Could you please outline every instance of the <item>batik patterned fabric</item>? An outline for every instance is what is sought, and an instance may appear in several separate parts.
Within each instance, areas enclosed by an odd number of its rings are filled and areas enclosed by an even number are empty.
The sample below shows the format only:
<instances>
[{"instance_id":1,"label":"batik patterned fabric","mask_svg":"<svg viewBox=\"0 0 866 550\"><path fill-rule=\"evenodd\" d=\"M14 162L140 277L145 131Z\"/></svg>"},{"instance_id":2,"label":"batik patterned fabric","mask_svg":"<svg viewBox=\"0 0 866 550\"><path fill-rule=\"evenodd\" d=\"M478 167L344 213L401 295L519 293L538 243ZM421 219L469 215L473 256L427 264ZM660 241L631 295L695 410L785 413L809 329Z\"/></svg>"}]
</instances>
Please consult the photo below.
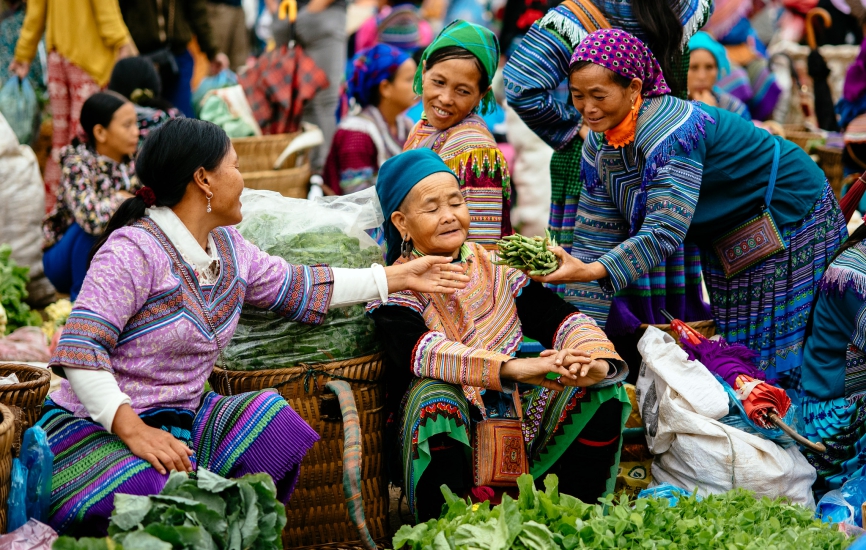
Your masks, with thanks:
<instances>
[{"instance_id":1,"label":"batik patterned fabric","mask_svg":"<svg viewBox=\"0 0 866 550\"><path fill-rule=\"evenodd\" d=\"M199 287L192 268L184 261L180 269L170 258L169 250L183 261L165 234L147 217L132 226L116 230L96 255L51 362L52 365L107 370L116 376L121 390L131 398L133 409L137 412L159 407L195 410L201 402L205 383L218 356L217 343L196 294L203 299L223 345L230 341L244 303L276 312L292 320L314 324L322 321L330 303L333 275L328 267L291 266L281 259L266 254L242 238L234 228L218 228L212 234L220 259L220 274L215 285ZM52 395L55 403L82 418L89 415L64 379L60 389ZM178 269L186 270L195 288L190 287Z\"/></svg>"},{"instance_id":2,"label":"batik patterned fabric","mask_svg":"<svg viewBox=\"0 0 866 550\"><path fill-rule=\"evenodd\" d=\"M49 248L57 242L73 223L77 223L87 234L98 236L103 233L112 215L125 199L118 192L134 193L140 186L131 161L119 163L94 151L84 144L75 146L69 145L61 151L62 174L56 202L43 223L43 249Z\"/></svg>"},{"instance_id":3,"label":"batik patterned fabric","mask_svg":"<svg viewBox=\"0 0 866 550\"><path fill-rule=\"evenodd\" d=\"M641 95L645 98L655 97L671 93L658 62L649 49L641 40L620 29L600 29L585 37L578 45L571 59L571 64L581 61L587 61L605 68L628 79L639 78L643 83Z\"/></svg>"},{"instance_id":4,"label":"batik patterned fabric","mask_svg":"<svg viewBox=\"0 0 866 550\"><path fill-rule=\"evenodd\" d=\"M472 417L486 418L488 413L483 396L487 392L501 391L499 371L502 364L513 358L523 338L523 328L514 302L530 281L522 272L507 267L494 265L482 247L470 243L461 248L460 261L467 266L468 287L452 295L424 295L412 292L401 292L390 295L387 306L378 301L369 303L368 310L373 311L381 307L407 307L421 315L429 331L420 338L413 349L411 369L415 377L401 405L403 477L411 508L415 510L415 489L418 481L431 460L428 439L444 432L458 442L470 448ZM522 396L526 404L523 431L530 455L532 475L540 476L559 458L601 404L610 399L628 400L620 383L626 373L622 372L592 388L573 388L561 393L536 387ZM575 311L566 317L557 329L552 344L557 349L569 347L588 352L594 358L620 360L613 346L591 318Z\"/></svg>"},{"instance_id":5,"label":"batik patterned fabric","mask_svg":"<svg viewBox=\"0 0 866 550\"><path fill-rule=\"evenodd\" d=\"M483 245L489 250L494 250L496 241L503 236L512 233L510 218L510 202L511 179L506 160L482 119L476 115L470 115L461 122L444 131L437 130L424 118L416 124L405 144L404 151L424 147L435 151L457 176L470 213L469 240Z\"/></svg>"},{"instance_id":6,"label":"batik patterned fabric","mask_svg":"<svg viewBox=\"0 0 866 550\"><path fill-rule=\"evenodd\" d=\"M190 460L195 467L207 469L224 477L238 477L253 473L268 473L275 481L280 499L287 503L296 483L302 458L319 437L277 393L266 391L223 397L209 391L198 410L163 408L148 409L138 414L148 426L167 431L197 452ZM72 534L105 533L114 505L114 494L121 493L145 496L160 493L169 476L161 475L147 462L135 456L119 438L88 418L77 417L48 398L39 425L46 431L54 460L49 524L58 532Z\"/></svg>"}]
</instances>

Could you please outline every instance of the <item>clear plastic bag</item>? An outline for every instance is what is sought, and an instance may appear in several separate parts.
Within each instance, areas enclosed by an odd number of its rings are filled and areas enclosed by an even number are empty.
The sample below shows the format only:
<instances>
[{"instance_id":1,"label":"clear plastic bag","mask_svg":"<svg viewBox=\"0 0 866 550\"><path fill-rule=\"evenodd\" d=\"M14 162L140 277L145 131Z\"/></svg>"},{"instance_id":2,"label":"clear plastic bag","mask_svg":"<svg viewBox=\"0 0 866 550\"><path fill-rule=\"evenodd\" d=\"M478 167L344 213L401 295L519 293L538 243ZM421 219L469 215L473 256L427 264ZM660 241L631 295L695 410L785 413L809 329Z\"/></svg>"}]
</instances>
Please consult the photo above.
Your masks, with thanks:
<instances>
[{"instance_id":1,"label":"clear plastic bag","mask_svg":"<svg viewBox=\"0 0 866 550\"><path fill-rule=\"evenodd\" d=\"M354 194L338 197L323 197L312 201L287 198L271 191L245 190L241 198L244 219L237 227L243 236L267 253L281 257L296 265L328 264L333 267L365 268L382 260L382 250L365 230L381 226L382 217L374 187ZM368 355L376 351L378 345L371 320L366 316L362 305L330 310L322 324L317 326L287 321L273 313L245 306L234 336L225 351L226 367L232 370L259 370L291 367L301 363L330 362Z\"/></svg>"},{"instance_id":2,"label":"clear plastic bag","mask_svg":"<svg viewBox=\"0 0 866 550\"><path fill-rule=\"evenodd\" d=\"M225 69L215 75L203 78L193 93L192 97L194 109L197 115L199 115L203 106L202 102L209 91L231 86L238 85L237 75L229 69Z\"/></svg>"},{"instance_id":3,"label":"clear plastic bag","mask_svg":"<svg viewBox=\"0 0 866 550\"><path fill-rule=\"evenodd\" d=\"M20 144L26 145L30 143L33 136L35 118L38 112L38 106L36 94L28 79L22 79L12 75L0 89L0 111L13 130Z\"/></svg>"}]
</instances>

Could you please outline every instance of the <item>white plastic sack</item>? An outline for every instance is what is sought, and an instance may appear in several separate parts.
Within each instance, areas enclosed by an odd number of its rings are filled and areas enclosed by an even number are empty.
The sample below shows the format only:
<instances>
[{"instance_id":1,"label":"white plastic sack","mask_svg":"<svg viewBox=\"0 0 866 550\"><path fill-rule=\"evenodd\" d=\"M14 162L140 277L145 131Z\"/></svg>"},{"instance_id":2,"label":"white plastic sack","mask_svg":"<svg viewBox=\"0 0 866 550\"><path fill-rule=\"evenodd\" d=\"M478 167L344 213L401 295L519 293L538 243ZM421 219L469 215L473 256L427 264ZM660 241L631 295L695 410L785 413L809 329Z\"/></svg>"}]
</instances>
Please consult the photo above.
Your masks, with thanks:
<instances>
[{"instance_id":1,"label":"white plastic sack","mask_svg":"<svg viewBox=\"0 0 866 550\"><path fill-rule=\"evenodd\" d=\"M12 249L12 257L19 265L29 267L31 281L28 287L29 296L28 301L37 304L52 300L55 291L44 275L42 260L42 221L45 211L44 186L35 154L28 145L19 145L17 138L4 117L0 114L0 243L8 243Z\"/></svg>"},{"instance_id":2,"label":"white plastic sack","mask_svg":"<svg viewBox=\"0 0 866 550\"><path fill-rule=\"evenodd\" d=\"M728 414L728 397L722 386L701 363L688 360L686 354L669 335L651 326L637 345L643 359L637 386L637 395L642 417L646 426L649 449L655 456L652 468L653 486L666 482L690 490L695 488L700 495L723 493L735 488L743 488L753 491L759 496L777 497L784 496L799 504L815 508L811 488L817 474L796 446L784 449L773 442L726 425L717 420Z\"/></svg>"}]
</instances>

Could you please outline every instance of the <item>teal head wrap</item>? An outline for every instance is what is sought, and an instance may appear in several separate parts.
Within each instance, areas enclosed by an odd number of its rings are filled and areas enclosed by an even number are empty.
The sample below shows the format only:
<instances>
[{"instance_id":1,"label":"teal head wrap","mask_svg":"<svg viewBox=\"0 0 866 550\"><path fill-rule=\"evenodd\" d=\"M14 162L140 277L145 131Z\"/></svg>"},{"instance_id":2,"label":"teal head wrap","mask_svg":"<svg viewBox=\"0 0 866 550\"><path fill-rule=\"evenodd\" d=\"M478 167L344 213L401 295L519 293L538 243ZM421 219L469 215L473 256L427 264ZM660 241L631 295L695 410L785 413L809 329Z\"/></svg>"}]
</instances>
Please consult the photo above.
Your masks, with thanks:
<instances>
[{"instance_id":1,"label":"teal head wrap","mask_svg":"<svg viewBox=\"0 0 866 550\"><path fill-rule=\"evenodd\" d=\"M445 47L454 46L460 47L472 53L480 62L486 73L489 82L492 82L499 63L500 51L498 40L492 32L484 27L458 19L453 22L443 29L436 38L424 51L414 81L414 93L422 95L422 87L424 64L428 57L436 51ZM494 112L496 102L491 88L482 98L479 111L483 115Z\"/></svg>"},{"instance_id":2,"label":"teal head wrap","mask_svg":"<svg viewBox=\"0 0 866 550\"><path fill-rule=\"evenodd\" d=\"M730 74L731 68L724 46L722 45L706 32L699 31L689 40L689 51L704 49L710 52L716 60L718 71L718 79L722 79Z\"/></svg>"},{"instance_id":3,"label":"teal head wrap","mask_svg":"<svg viewBox=\"0 0 866 550\"><path fill-rule=\"evenodd\" d=\"M391 221L391 215L397 210L413 188L425 178L433 174L443 172L454 174L438 155L430 149L420 148L401 153L389 159L383 163L379 171L376 186L376 190L384 216L384 228L387 245L386 263L391 266L399 257L402 238L398 230Z\"/></svg>"}]
</instances>

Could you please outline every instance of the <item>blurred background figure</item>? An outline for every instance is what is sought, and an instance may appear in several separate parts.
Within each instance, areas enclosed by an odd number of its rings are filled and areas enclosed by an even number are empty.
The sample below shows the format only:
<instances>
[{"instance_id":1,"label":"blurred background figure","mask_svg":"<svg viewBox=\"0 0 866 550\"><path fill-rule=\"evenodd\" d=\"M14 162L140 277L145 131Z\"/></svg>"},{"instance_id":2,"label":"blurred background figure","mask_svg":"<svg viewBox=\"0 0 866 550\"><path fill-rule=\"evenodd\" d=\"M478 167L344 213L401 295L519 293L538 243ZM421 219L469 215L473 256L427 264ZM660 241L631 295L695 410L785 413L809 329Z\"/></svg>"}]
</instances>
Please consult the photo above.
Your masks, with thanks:
<instances>
[{"instance_id":1,"label":"blurred background figure","mask_svg":"<svg viewBox=\"0 0 866 550\"><path fill-rule=\"evenodd\" d=\"M161 96L162 88L159 76L152 62L147 58L137 56L119 60L113 69L108 89L122 95L133 103L136 111L139 131L139 146L147 135L168 120L184 115L168 101Z\"/></svg>"}]
</instances>

